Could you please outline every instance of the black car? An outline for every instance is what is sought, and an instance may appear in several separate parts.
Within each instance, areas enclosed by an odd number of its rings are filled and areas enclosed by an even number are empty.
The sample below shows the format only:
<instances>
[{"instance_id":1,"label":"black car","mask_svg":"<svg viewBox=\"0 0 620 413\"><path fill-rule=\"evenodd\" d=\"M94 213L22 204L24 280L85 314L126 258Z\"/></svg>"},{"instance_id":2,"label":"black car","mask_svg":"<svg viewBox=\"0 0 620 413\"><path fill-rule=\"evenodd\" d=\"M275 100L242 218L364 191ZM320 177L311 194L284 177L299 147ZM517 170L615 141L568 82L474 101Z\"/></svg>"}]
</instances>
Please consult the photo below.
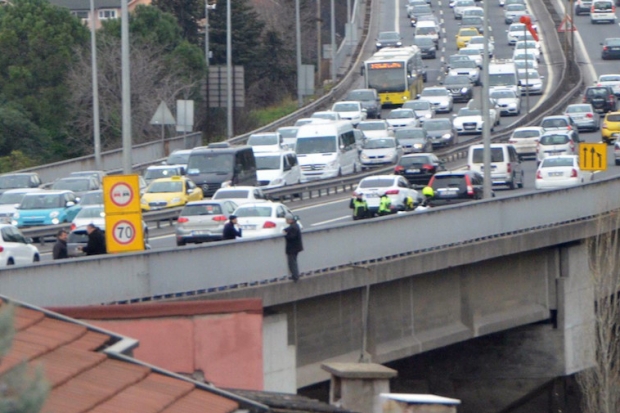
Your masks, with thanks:
<instances>
[{"instance_id":1,"label":"black car","mask_svg":"<svg viewBox=\"0 0 620 413\"><path fill-rule=\"evenodd\" d=\"M394 132L394 136L400 144L405 154L413 153L432 152L432 143L428 137L426 131L422 128L399 128Z\"/></svg>"},{"instance_id":2,"label":"black car","mask_svg":"<svg viewBox=\"0 0 620 413\"><path fill-rule=\"evenodd\" d=\"M422 59L429 58L436 59L436 52L437 48L434 41L431 37L421 36L416 36L414 39L413 44L417 46L420 50Z\"/></svg>"},{"instance_id":3,"label":"black car","mask_svg":"<svg viewBox=\"0 0 620 413\"><path fill-rule=\"evenodd\" d=\"M460 27L472 27L476 28L481 35L484 33L484 20L482 17L478 16L463 16L460 23Z\"/></svg>"},{"instance_id":4,"label":"black car","mask_svg":"<svg viewBox=\"0 0 620 413\"><path fill-rule=\"evenodd\" d=\"M602 47L602 52L601 56L603 60L612 59L620 59L620 38L607 38L601 43Z\"/></svg>"},{"instance_id":5,"label":"black car","mask_svg":"<svg viewBox=\"0 0 620 413\"><path fill-rule=\"evenodd\" d=\"M455 143L455 139L456 133L452 123L449 118L436 118L432 119L429 119L424 122L423 127L432 143L434 148L437 147L442 147L449 146Z\"/></svg>"},{"instance_id":6,"label":"black car","mask_svg":"<svg viewBox=\"0 0 620 413\"><path fill-rule=\"evenodd\" d=\"M450 92L453 98L453 102L469 102L473 97L473 85L470 81L469 76L465 75L447 75L444 80L443 84Z\"/></svg>"},{"instance_id":7,"label":"black car","mask_svg":"<svg viewBox=\"0 0 620 413\"><path fill-rule=\"evenodd\" d=\"M392 31L390 32L380 32L376 40L376 49L379 50L385 47L402 47L402 38L399 32Z\"/></svg>"},{"instance_id":8,"label":"black car","mask_svg":"<svg viewBox=\"0 0 620 413\"><path fill-rule=\"evenodd\" d=\"M431 201L431 206L438 206L466 202L483 198L483 179L482 175L474 171L448 171L436 173L431 179L428 185L432 187L434 191L434 196Z\"/></svg>"},{"instance_id":9,"label":"black car","mask_svg":"<svg viewBox=\"0 0 620 413\"><path fill-rule=\"evenodd\" d=\"M395 175L400 175L406 178L412 186L426 186L434 174L445 169L444 163L435 155L431 153L421 153L403 156L395 167L394 172Z\"/></svg>"},{"instance_id":10,"label":"black car","mask_svg":"<svg viewBox=\"0 0 620 413\"><path fill-rule=\"evenodd\" d=\"M381 118L381 113L382 107L380 99L376 90L374 89L356 89L349 92L346 97L344 101L357 101L361 103L363 109L366 109L368 119L369 118Z\"/></svg>"},{"instance_id":11,"label":"black car","mask_svg":"<svg viewBox=\"0 0 620 413\"><path fill-rule=\"evenodd\" d=\"M612 111L616 111L617 107L617 99L611 86L592 86L586 88L583 99L583 103L590 103L596 112L606 113Z\"/></svg>"}]
</instances>

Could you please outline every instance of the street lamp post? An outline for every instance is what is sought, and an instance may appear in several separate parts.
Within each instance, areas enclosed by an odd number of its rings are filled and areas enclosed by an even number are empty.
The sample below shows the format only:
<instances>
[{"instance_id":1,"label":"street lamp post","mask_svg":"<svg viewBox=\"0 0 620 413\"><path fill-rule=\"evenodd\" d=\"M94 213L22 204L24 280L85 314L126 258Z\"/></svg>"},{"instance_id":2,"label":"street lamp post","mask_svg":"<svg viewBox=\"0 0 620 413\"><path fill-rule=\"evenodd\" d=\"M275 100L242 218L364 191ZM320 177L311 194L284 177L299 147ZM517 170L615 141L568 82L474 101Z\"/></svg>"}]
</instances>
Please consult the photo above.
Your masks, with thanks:
<instances>
[{"instance_id":1,"label":"street lamp post","mask_svg":"<svg viewBox=\"0 0 620 413\"><path fill-rule=\"evenodd\" d=\"M128 0L121 0L121 55L122 77L122 145L123 151L122 164L123 174L131 174L132 170L132 158L131 103L130 84L129 43Z\"/></svg>"},{"instance_id":2,"label":"street lamp post","mask_svg":"<svg viewBox=\"0 0 620 413\"><path fill-rule=\"evenodd\" d=\"M489 86L489 48L488 44L489 36L489 11L488 6L489 0L483 2L484 30L484 36L485 38L483 52L483 64L482 81L483 85L482 90L483 131L483 142L484 146L483 157L484 173L483 190L484 198L488 200L492 195L491 168L490 137L490 109Z\"/></svg>"},{"instance_id":3,"label":"street lamp post","mask_svg":"<svg viewBox=\"0 0 620 413\"><path fill-rule=\"evenodd\" d=\"M302 107L303 103L302 84L303 84L301 76L302 67L301 50L301 38L300 15L300 0L295 0L296 24L296 53L297 75L297 89L298 107Z\"/></svg>"},{"instance_id":4,"label":"street lamp post","mask_svg":"<svg viewBox=\"0 0 620 413\"><path fill-rule=\"evenodd\" d=\"M336 64L335 60L336 52L335 27L335 4L334 0L331 0L331 75L332 85L335 85L336 81Z\"/></svg>"},{"instance_id":5,"label":"street lamp post","mask_svg":"<svg viewBox=\"0 0 620 413\"><path fill-rule=\"evenodd\" d=\"M93 106L93 123L94 145L95 164L97 170L103 170L101 155L100 132L100 118L99 107L98 84L97 52L96 45L95 11L94 0L90 0L90 19L91 41L91 59Z\"/></svg>"},{"instance_id":6,"label":"street lamp post","mask_svg":"<svg viewBox=\"0 0 620 413\"><path fill-rule=\"evenodd\" d=\"M227 31L226 41L227 45L226 61L227 67L226 73L227 77L227 138L229 139L233 137L233 106L232 92L233 94L232 85L232 63L231 18L231 0L227 0L227 13L226 17Z\"/></svg>"}]
</instances>

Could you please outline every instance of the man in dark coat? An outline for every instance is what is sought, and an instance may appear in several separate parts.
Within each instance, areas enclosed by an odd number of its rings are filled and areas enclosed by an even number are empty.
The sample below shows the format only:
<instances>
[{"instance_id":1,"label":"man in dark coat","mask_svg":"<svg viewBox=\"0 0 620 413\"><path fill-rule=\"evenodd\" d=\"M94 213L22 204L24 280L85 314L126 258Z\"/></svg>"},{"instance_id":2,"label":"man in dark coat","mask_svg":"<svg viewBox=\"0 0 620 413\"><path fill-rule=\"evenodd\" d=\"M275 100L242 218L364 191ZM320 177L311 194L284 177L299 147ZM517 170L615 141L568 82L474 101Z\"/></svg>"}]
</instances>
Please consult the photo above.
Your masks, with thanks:
<instances>
[{"instance_id":1,"label":"man in dark coat","mask_svg":"<svg viewBox=\"0 0 620 413\"><path fill-rule=\"evenodd\" d=\"M86 253L87 256L105 254L107 253L106 246L105 237L102 231L93 224L92 223L87 225L86 230L88 234L88 241L86 246L82 247L82 251Z\"/></svg>"},{"instance_id":2,"label":"man in dark coat","mask_svg":"<svg viewBox=\"0 0 620 413\"><path fill-rule=\"evenodd\" d=\"M289 226L282 231L285 233L286 245L285 252L287 256L287 261L289 269L291 273L291 277L295 283L299 280L299 271L297 261L297 256L303 249L301 230L294 216L289 213L287 213L285 217Z\"/></svg>"},{"instance_id":3,"label":"man in dark coat","mask_svg":"<svg viewBox=\"0 0 620 413\"><path fill-rule=\"evenodd\" d=\"M66 230L60 229L57 234L57 240L53 248L53 260L60 259L64 259L68 258L67 242L68 234Z\"/></svg>"},{"instance_id":4,"label":"man in dark coat","mask_svg":"<svg viewBox=\"0 0 620 413\"><path fill-rule=\"evenodd\" d=\"M223 240L233 240L237 238L237 237L242 238L242 230L236 227L238 222L236 215L230 215L229 220L225 225L223 229Z\"/></svg>"}]
</instances>

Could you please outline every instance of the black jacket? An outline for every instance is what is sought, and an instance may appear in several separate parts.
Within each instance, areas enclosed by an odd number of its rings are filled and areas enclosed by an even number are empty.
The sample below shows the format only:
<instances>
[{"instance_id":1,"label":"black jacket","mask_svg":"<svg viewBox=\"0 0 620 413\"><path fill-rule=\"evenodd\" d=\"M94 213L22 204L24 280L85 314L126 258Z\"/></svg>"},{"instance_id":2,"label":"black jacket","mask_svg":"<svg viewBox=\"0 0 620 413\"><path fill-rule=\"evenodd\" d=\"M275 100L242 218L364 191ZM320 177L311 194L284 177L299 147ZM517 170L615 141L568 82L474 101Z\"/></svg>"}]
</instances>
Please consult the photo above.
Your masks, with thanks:
<instances>
[{"instance_id":1,"label":"black jacket","mask_svg":"<svg viewBox=\"0 0 620 413\"><path fill-rule=\"evenodd\" d=\"M107 253L106 246L105 237L103 233L99 228L95 228L88 236L88 241L86 246L84 246L82 250L88 255L94 255L105 254Z\"/></svg>"},{"instance_id":2,"label":"black jacket","mask_svg":"<svg viewBox=\"0 0 620 413\"><path fill-rule=\"evenodd\" d=\"M67 242L61 239L57 240L53 248L53 258L54 260L59 259L64 259L68 258Z\"/></svg>"},{"instance_id":3,"label":"black jacket","mask_svg":"<svg viewBox=\"0 0 620 413\"><path fill-rule=\"evenodd\" d=\"M290 227L285 228L286 249L285 250L286 254L296 254L303 251L303 247L302 240L301 230L297 222L294 222L288 226Z\"/></svg>"},{"instance_id":4,"label":"black jacket","mask_svg":"<svg viewBox=\"0 0 620 413\"><path fill-rule=\"evenodd\" d=\"M223 229L223 240L228 240L235 239L238 237L242 237L242 231L241 229L237 230L232 222L228 221L225 225Z\"/></svg>"}]
</instances>

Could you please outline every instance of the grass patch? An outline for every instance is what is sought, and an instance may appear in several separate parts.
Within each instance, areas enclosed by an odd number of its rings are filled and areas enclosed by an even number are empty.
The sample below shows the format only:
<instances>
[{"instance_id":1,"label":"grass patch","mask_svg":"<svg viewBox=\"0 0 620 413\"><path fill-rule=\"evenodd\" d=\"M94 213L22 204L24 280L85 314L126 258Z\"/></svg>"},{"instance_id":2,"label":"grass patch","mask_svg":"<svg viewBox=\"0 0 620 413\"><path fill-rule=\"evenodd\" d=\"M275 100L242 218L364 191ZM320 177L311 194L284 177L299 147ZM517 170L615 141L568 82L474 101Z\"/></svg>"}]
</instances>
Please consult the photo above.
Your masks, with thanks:
<instances>
[{"instance_id":1,"label":"grass patch","mask_svg":"<svg viewBox=\"0 0 620 413\"><path fill-rule=\"evenodd\" d=\"M297 110L297 101L292 99L286 99L278 105L261 109L251 111L251 115L258 123L258 127L261 127L273 122Z\"/></svg>"}]
</instances>

